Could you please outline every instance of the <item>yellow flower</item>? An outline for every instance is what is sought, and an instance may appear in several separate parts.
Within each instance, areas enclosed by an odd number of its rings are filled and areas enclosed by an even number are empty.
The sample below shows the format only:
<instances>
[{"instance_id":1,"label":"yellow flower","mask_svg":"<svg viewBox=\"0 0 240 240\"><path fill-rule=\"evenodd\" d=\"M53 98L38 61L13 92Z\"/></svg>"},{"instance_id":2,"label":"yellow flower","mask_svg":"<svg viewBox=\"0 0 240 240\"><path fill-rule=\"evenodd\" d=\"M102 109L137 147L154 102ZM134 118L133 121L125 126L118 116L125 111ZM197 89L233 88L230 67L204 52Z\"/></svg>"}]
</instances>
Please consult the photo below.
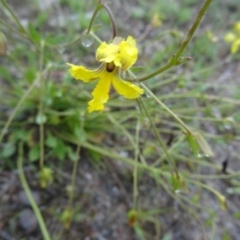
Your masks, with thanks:
<instances>
[{"instance_id":1,"label":"yellow flower","mask_svg":"<svg viewBox=\"0 0 240 240\"><path fill-rule=\"evenodd\" d=\"M232 42L231 51L232 54L235 54L237 52L240 45L240 22L238 22L234 25L233 32L230 32L225 35L224 40L227 42Z\"/></svg>"},{"instance_id":2,"label":"yellow flower","mask_svg":"<svg viewBox=\"0 0 240 240\"><path fill-rule=\"evenodd\" d=\"M88 111L90 112L102 110L104 109L104 104L108 101L110 88L112 84L116 91L121 95L128 99L134 99L139 97L144 91L136 85L129 82L124 81L121 77L121 72L127 70L136 62L138 54L138 50L136 46L136 41L130 36L125 40L119 37L115 37L112 43L108 44L105 42L101 43L96 53L96 59L102 63L98 69L94 70L89 70L82 66L78 66L71 64L67 63L71 67L69 71L73 78L80 80L84 82L89 82L95 80L99 80L98 84L92 93L93 98L88 104Z\"/></svg>"}]
</instances>

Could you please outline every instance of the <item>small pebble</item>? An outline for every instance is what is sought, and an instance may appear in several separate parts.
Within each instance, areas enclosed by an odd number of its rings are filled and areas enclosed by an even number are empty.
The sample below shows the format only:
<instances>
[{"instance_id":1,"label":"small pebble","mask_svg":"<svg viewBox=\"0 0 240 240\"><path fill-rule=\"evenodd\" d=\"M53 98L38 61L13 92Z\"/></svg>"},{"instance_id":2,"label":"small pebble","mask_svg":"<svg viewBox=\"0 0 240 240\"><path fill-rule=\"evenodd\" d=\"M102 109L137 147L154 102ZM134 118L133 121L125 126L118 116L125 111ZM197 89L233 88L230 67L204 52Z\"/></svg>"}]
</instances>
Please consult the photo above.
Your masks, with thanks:
<instances>
[{"instance_id":1,"label":"small pebble","mask_svg":"<svg viewBox=\"0 0 240 240\"><path fill-rule=\"evenodd\" d=\"M35 215L31 209L25 209L23 210L22 210L19 216L19 221L20 227L28 233L30 233L36 229L38 225L37 220L35 216Z\"/></svg>"}]
</instances>

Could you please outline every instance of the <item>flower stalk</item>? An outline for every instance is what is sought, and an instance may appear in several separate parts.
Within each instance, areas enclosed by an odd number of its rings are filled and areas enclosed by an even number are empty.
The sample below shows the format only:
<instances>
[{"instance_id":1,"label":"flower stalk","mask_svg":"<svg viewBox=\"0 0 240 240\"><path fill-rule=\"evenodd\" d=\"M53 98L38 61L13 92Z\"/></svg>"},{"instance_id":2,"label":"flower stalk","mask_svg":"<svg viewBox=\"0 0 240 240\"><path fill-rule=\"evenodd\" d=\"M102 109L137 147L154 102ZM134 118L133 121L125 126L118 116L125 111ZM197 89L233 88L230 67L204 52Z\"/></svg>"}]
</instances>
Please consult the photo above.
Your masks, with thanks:
<instances>
[{"instance_id":1,"label":"flower stalk","mask_svg":"<svg viewBox=\"0 0 240 240\"><path fill-rule=\"evenodd\" d=\"M19 155L17 163L18 168L18 172L20 180L25 192L28 199L34 212L43 235L43 239L46 240L51 240L50 236L46 227L45 223L38 206L37 205L32 194L30 189L23 171L23 143L20 143L19 146Z\"/></svg>"},{"instance_id":2,"label":"flower stalk","mask_svg":"<svg viewBox=\"0 0 240 240\"><path fill-rule=\"evenodd\" d=\"M99 1L96 6L95 10L91 19L88 27L86 35L87 34L89 34L91 30L94 20L96 17L98 12L103 8L105 9L109 16L112 26L112 39L113 39L117 36L117 32L116 23L112 12L108 5L104 3L100 0Z\"/></svg>"}]
</instances>

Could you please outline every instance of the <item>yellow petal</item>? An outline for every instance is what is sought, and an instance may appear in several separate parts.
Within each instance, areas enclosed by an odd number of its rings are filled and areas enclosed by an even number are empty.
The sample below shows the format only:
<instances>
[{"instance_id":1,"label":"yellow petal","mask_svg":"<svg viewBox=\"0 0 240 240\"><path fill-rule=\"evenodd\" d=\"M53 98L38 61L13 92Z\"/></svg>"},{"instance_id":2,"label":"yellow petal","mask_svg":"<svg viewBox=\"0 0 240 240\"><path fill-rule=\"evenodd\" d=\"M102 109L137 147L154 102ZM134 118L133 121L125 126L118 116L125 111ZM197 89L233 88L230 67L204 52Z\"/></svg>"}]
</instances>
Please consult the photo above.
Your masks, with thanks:
<instances>
[{"instance_id":1,"label":"yellow petal","mask_svg":"<svg viewBox=\"0 0 240 240\"><path fill-rule=\"evenodd\" d=\"M238 35L239 33L240 35L240 22L238 22L234 25L234 29Z\"/></svg>"},{"instance_id":2,"label":"yellow petal","mask_svg":"<svg viewBox=\"0 0 240 240\"><path fill-rule=\"evenodd\" d=\"M96 58L98 61L108 63L113 62L113 61L118 53L119 51L119 46L115 44L111 43L112 44L106 44L106 42L103 42L99 47L97 50L96 54Z\"/></svg>"},{"instance_id":3,"label":"yellow petal","mask_svg":"<svg viewBox=\"0 0 240 240\"><path fill-rule=\"evenodd\" d=\"M102 43L97 50L96 55L96 57L98 61L108 63L113 62L115 66L120 67L124 70L126 70L130 68L136 61L138 56L138 49L136 46L136 42L134 38L130 36L125 40L120 39L122 38L116 37L113 41L113 43L109 44L105 42Z\"/></svg>"},{"instance_id":4,"label":"yellow petal","mask_svg":"<svg viewBox=\"0 0 240 240\"><path fill-rule=\"evenodd\" d=\"M115 75L116 76L112 79L112 83L116 91L121 95L128 99L133 99L137 98L142 94L144 93L144 90L140 88L136 85L122 80L119 76Z\"/></svg>"},{"instance_id":5,"label":"yellow petal","mask_svg":"<svg viewBox=\"0 0 240 240\"><path fill-rule=\"evenodd\" d=\"M240 45L240 39L236 40L235 40L232 45L231 48L231 53L234 54L237 52Z\"/></svg>"},{"instance_id":6,"label":"yellow petal","mask_svg":"<svg viewBox=\"0 0 240 240\"><path fill-rule=\"evenodd\" d=\"M109 97L109 92L112 78L114 77L113 72L110 73L106 71L105 71L101 73L100 80L93 92L92 95L93 95L93 99L88 103L88 111L90 112L102 110L104 109L104 104L108 101Z\"/></svg>"},{"instance_id":7,"label":"yellow petal","mask_svg":"<svg viewBox=\"0 0 240 240\"><path fill-rule=\"evenodd\" d=\"M122 63L121 64L121 68L124 70L126 70L128 69L136 62L138 55L138 48L137 48L135 39L133 37L129 36L126 41L124 41L120 42L119 47L120 51L114 62L117 67L118 62Z\"/></svg>"},{"instance_id":8,"label":"yellow petal","mask_svg":"<svg viewBox=\"0 0 240 240\"><path fill-rule=\"evenodd\" d=\"M227 33L224 38L225 41L228 42L232 42L236 39L236 35L233 33Z\"/></svg>"},{"instance_id":9,"label":"yellow petal","mask_svg":"<svg viewBox=\"0 0 240 240\"><path fill-rule=\"evenodd\" d=\"M89 70L82 66L78 66L71 64L67 63L71 68L69 69L69 73L70 73L72 77L78 80L82 80L83 82L87 82L95 80L99 78L100 74L103 69L102 66L98 69L94 70Z\"/></svg>"}]
</instances>

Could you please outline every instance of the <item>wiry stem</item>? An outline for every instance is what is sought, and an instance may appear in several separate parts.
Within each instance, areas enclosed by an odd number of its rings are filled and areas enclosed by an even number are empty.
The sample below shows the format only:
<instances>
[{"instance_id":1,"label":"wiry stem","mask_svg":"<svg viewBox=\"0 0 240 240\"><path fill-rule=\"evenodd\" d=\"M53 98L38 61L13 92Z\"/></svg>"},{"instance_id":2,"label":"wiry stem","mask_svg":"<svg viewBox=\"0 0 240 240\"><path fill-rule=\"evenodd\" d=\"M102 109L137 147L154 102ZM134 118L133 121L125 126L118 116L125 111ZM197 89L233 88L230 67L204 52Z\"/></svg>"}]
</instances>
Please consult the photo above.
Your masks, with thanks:
<instances>
[{"instance_id":1,"label":"wiry stem","mask_svg":"<svg viewBox=\"0 0 240 240\"><path fill-rule=\"evenodd\" d=\"M25 176L23 170L23 143L20 143L19 146L19 155L17 163L18 167L18 171L19 177L25 192L28 199L34 212L43 235L44 240L51 240L43 218L39 209L36 203L29 187Z\"/></svg>"},{"instance_id":2,"label":"wiry stem","mask_svg":"<svg viewBox=\"0 0 240 240\"><path fill-rule=\"evenodd\" d=\"M103 6L107 12L110 18L112 25L112 31L113 35L112 38L114 39L117 35L116 23L113 15L110 8L106 5L107 4L102 3Z\"/></svg>"},{"instance_id":3,"label":"wiry stem","mask_svg":"<svg viewBox=\"0 0 240 240\"><path fill-rule=\"evenodd\" d=\"M213 0L206 0L195 19L193 24L189 30L186 38L178 50L176 54L175 58L178 59L189 43L198 27L206 12L210 5L212 1Z\"/></svg>"},{"instance_id":4,"label":"wiry stem","mask_svg":"<svg viewBox=\"0 0 240 240\"><path fill-rule=\"evenodd\" d=\"M149 79L167 70L173 66L178 65L181 61L179 58L191 40L199 25L204 16L212 1L213 0L206 0L195 19L192 26L189 30L185 40L183 42L179 48L176 54L173 55L173 56L167 64L159 69L148 75L137 79L139 80L137 81L144 81ZM185 61L191 60L191 58L189 57L184 58Z\"/></svg>"}]
</instances>

